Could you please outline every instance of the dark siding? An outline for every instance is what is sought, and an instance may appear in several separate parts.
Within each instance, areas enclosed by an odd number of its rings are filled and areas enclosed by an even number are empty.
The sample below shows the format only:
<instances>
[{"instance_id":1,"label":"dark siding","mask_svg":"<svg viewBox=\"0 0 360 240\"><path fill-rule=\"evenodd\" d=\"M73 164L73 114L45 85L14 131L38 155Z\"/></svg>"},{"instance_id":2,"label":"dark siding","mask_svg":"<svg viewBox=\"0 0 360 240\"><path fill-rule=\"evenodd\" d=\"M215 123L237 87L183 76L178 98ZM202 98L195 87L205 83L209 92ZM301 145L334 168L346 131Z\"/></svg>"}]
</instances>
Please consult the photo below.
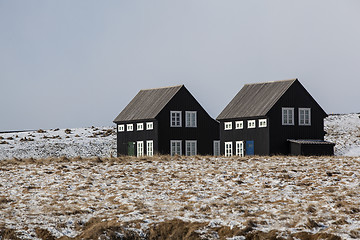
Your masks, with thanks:
<instances>
[{"instance_id":1,"label":"dark siding","mask_svg":"<svg viewBox=\"0 0 360 240\"><path fill-rule=\"evenodd\" d=\"M128 151L127 146L128 142L131 142L144 141L144 155L146 155L146 141L149 140L153 140L154 155L158 153L158 122L154 119L152 120L135 121L121 122L116 125L125 124L125 131L123 132L118 132L117 135L117 149L118 155L128 155ZM140 131L136 131L136 124L138 123L144 123L144 130ZM146 130L146 122L153 122L153 130ZM128 132L126 128L126 124L134 124L134 130L129 132ZM136 153L136 146L135 148L135 155Z\"/></svg>"},{"instance_id":2,"label":"dark siding","mask_svg":"<svg viewBox=\"0 0 360 240\"><path fill-rule=\"evenodd\" d=\"M305 144L290 142L291 155L298 155L311 156L315 155L320 156L325 155L329 156L334 155L334 145L332 144Z\"/></svg>"},{"instance_id":3,"label":"dark siding","mask_svg":"<svg viewBox=\"0 0 360 240\"><path fill-rule=\"evenodd\" d=\"M219 123L210 117L208 114L186 88L182 88L170 101L160 113L157 118L159 125L159 152L162 154L170 154L170 140L182 140L182 152L185 156L185 140L197 140L197 150L200 155L209 155L213 153L213 140L219 140ZM197 111L197 128L189 128L185 127L185 111ZM182 111L182 127L178 128L176 127L170 127L170 111Z\"/></svg>"},{"instance_id":4,"label":"dark siding","mask_svg":"<svg viewBox=\"0 0 360 240\"><path fill-rule=\"evenodd\" d=\"M254 149L255 155L269 155L270 146L269 143L269 134L270 122L267 118L267 127L259 128L259 119L266 119L266 117L258 117L254 118L246 118L231 120L227 120L221 121L220 126L221 141L220 144L221 154L224 154L225 150L225 142L233 142L233 156L236 152L236 148L235 141L254 141ZM243 121L244 124L243 129L235 129L235 121ZM256 120L256 127L248 129L247 122L249 120ZM231 121L233 126L232 130L224 130L224 123ZM245 153L246 155L246 148Z\"/></svg>"},{"instance_id":5,"label":"dark siding","mask_svg":"<svg viewBox=\"0 0 360 240\"><path fill-rule=\"evenodd\" d=\"M270 154L289 154L289 145L286 139L317 139L324 140L324 119L326 116L321 108L299 82L295 82L268 113L268 117L271 119L270 142ZM282 107L294 107L294 126L282 126ZM299 113L298 115L299 108L311 108L311 126L299 126Z\"/></svg>"}]
</instances>

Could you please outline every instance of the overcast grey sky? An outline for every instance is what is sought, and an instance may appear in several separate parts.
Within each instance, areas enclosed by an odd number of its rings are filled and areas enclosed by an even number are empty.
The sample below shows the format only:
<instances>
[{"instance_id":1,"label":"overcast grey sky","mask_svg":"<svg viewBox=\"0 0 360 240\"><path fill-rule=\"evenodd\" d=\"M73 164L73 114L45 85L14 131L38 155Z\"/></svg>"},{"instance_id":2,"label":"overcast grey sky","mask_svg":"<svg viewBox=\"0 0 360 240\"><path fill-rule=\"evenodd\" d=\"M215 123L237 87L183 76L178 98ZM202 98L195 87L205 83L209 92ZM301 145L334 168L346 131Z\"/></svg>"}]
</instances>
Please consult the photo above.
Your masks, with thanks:
<instances>
[{"instance_id":1,"label":"overcast grey sky","mask_svg":"<svg viewBox=\"0 0 360 240\"><path fill-rule=\"evenodd\" d=\"M159 0L130 0L126 1L68 0L57 1L39 0L0 0L0 84L1 96L0 131L9 130L85 127L95 125L112 125L112 121L137 93L141 89L184 84L214 119L242 87L247 83L262 82L298 78L327 113L341 113L360 112L359 100L360 96L360 0L223 0L183 0L179 1Z\"/></svg>"}]
</instances>

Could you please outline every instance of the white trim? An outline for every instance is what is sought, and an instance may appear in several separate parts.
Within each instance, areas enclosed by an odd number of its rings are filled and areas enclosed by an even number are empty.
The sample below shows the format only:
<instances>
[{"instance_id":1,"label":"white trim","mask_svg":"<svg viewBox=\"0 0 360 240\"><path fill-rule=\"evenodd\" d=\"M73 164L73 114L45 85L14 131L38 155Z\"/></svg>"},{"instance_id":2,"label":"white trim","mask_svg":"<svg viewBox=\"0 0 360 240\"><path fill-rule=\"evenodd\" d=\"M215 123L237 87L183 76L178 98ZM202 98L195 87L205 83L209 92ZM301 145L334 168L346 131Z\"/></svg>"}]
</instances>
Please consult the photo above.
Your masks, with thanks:
<instances>
[{"instance_id":1,"label":"white trim","mask_svg":"<svg viewBox=\"0 0 360 240\"><path fill-rule=\"evenodd\" d=\"M196 128L197 126L197 112L195 111L185 111L185 123L186 127L192 127Z\"/></svg>"},{"instance_id":2,"label":"white trim","mask_svg":"<svg viewBox=\"0 0 360 240\"><path fill-rule=\"evenodd\" d=\"M186 156L190 156L197 155L197 141L195 140L186 140L185 143L185 150Z\"/></svg>"},{"instance_id":3,"label":"white trim","mask_svg":"<svg viewBox=\"0 0 360 240\"><path fill-rule=\"evenodd\" d=\"M248 129L252 128L256 128L256 120L247 120L247 127Z\"/></svg>"},{"instance_id":4,"label":"white trim","mask_svg":"<svg viewBox=\"0 0 360 240\"><path fill-rule=\"evenodd\" d=\"M177 154L178 155L182 155L182 141L180 140L170 140L170 152L171 156L173 156Z\"/></svg>"},{"instance_id":5,"label":"white trim","mask_svg":"<svg viewBox=\"0 0 360 240\"><path fill-rule=\"evenodd\" d=\"M259 119L258 127L260 128L264 128L267 127L267 119Z\"/></svg>"},{"instance_id":6,"label":"white trim","mask_svg":"<svg viewBox=\"0 0 360 240\"><path fill-rule=\"evenodd\" d=\"M235 129L243 129L243 121L235 121Z\"/></svg>"},{"instance_id":7,"label":"white trim","mask_svg":"<svg viewBox=\"0 0 360 240\"><path fill-rule=\"evenodd\" d=\"M142 141L137 141L137 157L141 157L144 156L144 142Z\"/></svg>"},{"instance_id":8,"label":"white trim","mask_svg":"<svg viewBox=\"0 0 360 240\"><path fill-rule=\"evenodd\" d=\"M213 143L213 155L216 156L220 156L220 140L214 140Z\"/></svg>"},{"instance_id":9,"label":"white trim","mask_svg":"<svg viewBox=\"0 0 360 240\"><path fill-rule=\"evenodd\" d=\"M118 124L118 132L124 132L125 130L125 125L124 124L120 124L119 126Z\"/></svg>"},{"instance_id":10,"label":"white trim","mask_svg":"<svg viewBox=\"0 0 360 240\"><path fill-rule=\"evenodd\" d=\"M225 157L229 157L232 156L232 142L225 142Z\"/></svg>"},{"instance_id":11,"label":"white trim","mask_svg":"<svg viewBox=\"0 0 360 240\"><path fill-rule=\"evenodd\" d=\"M133 131L133 124L126 124L127 130L128 131Z\"/></svg>"},{"instance_id":12,"label":"white trim","mask_svg":"<svg viewBox=\"0 0 360 240\"><path fill-rule=\"evenodd\" d=\"M236 141L236 156L240 156L243 157L244 155L244 141Z\"/></svg>"},{"instance_id":13,"label":"white trim","mask_svg":"<svg viewBox=\"0 0 360 240\"><path fill-rule=\"evenodd\" d=\"M224 122L224 130L232 130L232 122Z\"/></svg>"},{"instance_id":14,"label":"white trim","mask_svg":"<svg viewBox=\"0 0 360 240\"><path fill-rule=\"evenodd\" d=\"M144 130L144 124L142 123L137 123L137 131L141 131Z\"/></svg>"},{"instance_id":15,"label":"white trim","mask_svg":"<svg viewBox=\"0 0 360 240\"><path fill-rule=\"evenodd\" d=\"M153 145L153 140L147 140L146 143L146 155L152 157L153 155L154 150Z\"/></svg>"},{"instance_id":16,"label":"white trim","mask_svg":"<svg viewBox=\"0 0 360 240\"><path fill-rule=\"evenodd\" d=\"M302 126L311 126L311 108L299 108L299 125ZM308 119L306 119L306 117L308 114ZM304 113L301 113L302 112Z\"/></svg>"},{"instance_id":17,"label":"white trim","mask_svg":"<svg viewBox=\"0 0 360 240\"><path fill-rule=\"evenodd\" d=\"M146 125L146 130L153 130L153 122L147 122Z\"/></svg>"},{"instance_id":18,"label":"white trim","mask_svg":"<svg viewBox=\"0 0 360 240\"><path fill-rule=\"evenodd\" d=\"M294 108L290 108L284 107L282 109L282 125L294 125Z\"/></svg>"},{"instance_id":19,"label":"white trim","mask_svg":"<svg viewBox=\"0 0 360 240\"><path fill-rule=\"evenodd\" d=\"M170 111L170 127L182 127L182 112L180 111Z\"/></svg>"}]
</instances>

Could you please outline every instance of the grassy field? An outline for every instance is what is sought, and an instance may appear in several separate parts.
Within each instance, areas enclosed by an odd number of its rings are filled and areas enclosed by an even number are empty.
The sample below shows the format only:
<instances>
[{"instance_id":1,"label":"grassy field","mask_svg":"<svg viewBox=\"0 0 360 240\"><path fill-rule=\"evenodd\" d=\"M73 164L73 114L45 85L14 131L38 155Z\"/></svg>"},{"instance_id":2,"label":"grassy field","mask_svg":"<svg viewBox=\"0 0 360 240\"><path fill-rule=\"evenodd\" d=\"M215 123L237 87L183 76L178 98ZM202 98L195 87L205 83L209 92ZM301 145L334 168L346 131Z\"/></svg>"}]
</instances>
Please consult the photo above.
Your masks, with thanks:
<instances>
[{"instance_id":1,"label":"grassy field","mask_svg":"<svg viewBox=\"0 0 360 240\"><path fill-rule=\"evenodd\" d=\"M28 159L16 159L0 161L0 235L0 239L190 239L279 239L345 239L360 238L360 157L291 157L275 156L271 157L219 158L199 156L192 157L178 156L157 156L150 158L96 158L84 159L80 158Z\"/></svg>"}]
</instances>

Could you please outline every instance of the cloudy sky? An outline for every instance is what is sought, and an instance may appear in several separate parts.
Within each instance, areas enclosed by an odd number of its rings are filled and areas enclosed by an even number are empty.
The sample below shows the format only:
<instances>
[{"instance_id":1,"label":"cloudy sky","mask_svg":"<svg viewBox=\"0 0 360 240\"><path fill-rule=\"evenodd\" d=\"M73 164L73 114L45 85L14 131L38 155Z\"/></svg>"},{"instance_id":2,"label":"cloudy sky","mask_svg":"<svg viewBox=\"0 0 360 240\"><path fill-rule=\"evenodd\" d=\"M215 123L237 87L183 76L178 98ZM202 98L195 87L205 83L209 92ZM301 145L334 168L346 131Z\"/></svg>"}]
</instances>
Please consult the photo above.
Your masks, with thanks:
<instances>
[{"instance_id":1,"label":"cloudy sky","mask_svg":"<svg viewBox=\"0 0 360 240\"><path fill-rule=\"evenodd\" d=\"M59 1L37 0L0 0L0 131L6 130L64 128L113 125L112 121L136 94L141 89L184 84L214 119L241 88L244 84L298 78L327 113L341 113L360 112L360 0L223 0L183 0L179 1L159 0L115 0L111 1L85 0L65 0Z\"/></svg>"}]
</instances>

